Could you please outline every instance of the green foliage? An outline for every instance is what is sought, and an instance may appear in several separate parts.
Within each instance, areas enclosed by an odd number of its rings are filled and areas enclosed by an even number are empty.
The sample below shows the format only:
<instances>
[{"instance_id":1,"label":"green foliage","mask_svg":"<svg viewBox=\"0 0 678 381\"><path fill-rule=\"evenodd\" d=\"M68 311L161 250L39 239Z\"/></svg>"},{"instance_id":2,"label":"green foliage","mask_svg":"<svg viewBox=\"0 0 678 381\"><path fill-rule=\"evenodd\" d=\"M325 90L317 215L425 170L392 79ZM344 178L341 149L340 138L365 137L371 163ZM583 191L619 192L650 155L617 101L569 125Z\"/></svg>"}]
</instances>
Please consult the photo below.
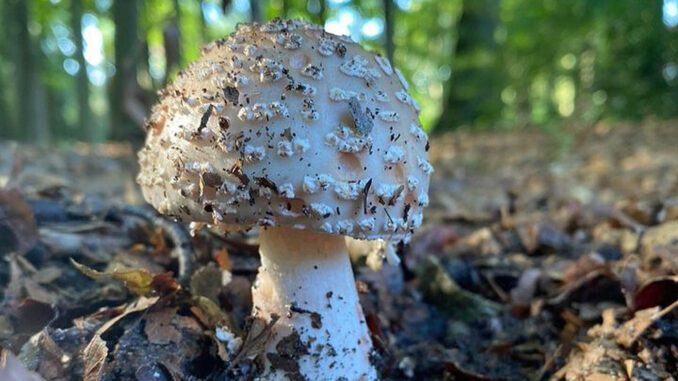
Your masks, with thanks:
<instances>
[{"instance_id":1,"label":"green foliage","mask_svg":"<svg viewBox=\"0 0 678 381\"><path fill-rule=\"evenodd\" d=\"M591 123L601 118L638 119L651 115L668 118L678 116L678 84L665 76L666 67L677 62L677 29L665 26L662 21L662 0L642 2L607 0L595 1L579 0L567 1L547 0L538 2L526 0L506 0L501 2L465 1L460 21L457 26L460 36L453 65L453 78L448 84L449 93L444 104L449 115L443 114L438 127L449 128L462 125L483 126L511 126L532 125L548 127L568 119L578 122ZM493 25L493 33L486 33L481 24L487 25L492 15L492 4L499 5L499 21ZM469 10L483 18L483 22L464 22L464 13ZM464 49L464 44L472 46L471 50ZM497 85L501 88L497 99Z\"/></svg>"},{"instance_id":2,"label":"green foliage","mask_svg":"<svg viewBox=\"0 0 678 381\"><path fill-rule=\"evenodd\" d=\"M82 0L82 18L100 34L103 59L74 72L73 63L82 60L74 37L73 0L9 0L0 2L0 20L11 37L0 42L0 138L33 139L36 133L44 139L104 141L121 130L137 131L142 115L119 117L129 109L129 97L138 111L150 108L156 92L199 55L201 45L230 33L237 23L248 21L253 16L250 6L258 3L261 18L288 17L343 27L368 48L386 55L384 14L387 4L393 12L394 63L410 82L412 95L422 105L421 119L425 128L442 130L468 126L473 128L537 126L557 131L562 121L587 125L601 119L638 119L650 116L669 118L678 117L678 27L668 28L662 21L662 0L637 1L625 0L542 0L230 0L146 0L138 2L138 20L120 20L116 26L113 1ZM116 30L136 30L119 48L128 53L116 57ZM120 76L137 83L130 88L121 88ZM87 70L90 83L84 86L82 71ZM125 60L133 63L133 72L125 71ZM84 35L85 50L92 35ZM29 18L20 17L24 5ZM90 113L82 112L83 107L92 108ZM90 122L84 124L79 120L86 117Z\"/></svg>"}]
</instances>

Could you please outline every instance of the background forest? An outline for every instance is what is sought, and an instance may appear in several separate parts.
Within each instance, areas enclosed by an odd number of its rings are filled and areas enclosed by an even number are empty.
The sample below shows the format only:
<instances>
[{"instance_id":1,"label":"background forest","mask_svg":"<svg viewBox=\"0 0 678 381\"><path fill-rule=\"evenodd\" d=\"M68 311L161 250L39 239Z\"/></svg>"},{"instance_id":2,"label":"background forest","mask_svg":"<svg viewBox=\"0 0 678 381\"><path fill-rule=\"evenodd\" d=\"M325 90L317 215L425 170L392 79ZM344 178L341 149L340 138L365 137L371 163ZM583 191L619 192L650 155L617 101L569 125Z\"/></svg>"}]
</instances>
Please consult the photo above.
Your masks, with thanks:
<instances>
[{"instance_id":1,"label":"background forest","mask_svg":"<svg viewBox=\"0 0 678 381\"><path fill-rule=\"evenodd\" d=\"M352 242L351 265L374 351L368 356L383 380L628 381L678 380L678 85L678 0L0 0L0 351L0 380L248 380L260 378L266 360L300 380L300 364L316 357L305 349L322 347L313 336L303 343L296 331L267 349L275 325L258 318L251 293L260 269L258 229L229 234L161 217L146 203L136 178L141 169L136 154L144 139L143 125L159 91L200 54L200 47L235 30L237 23L287 17L317 22L333 33L346 35L389 57L408 79L429 136L426 156L416 153L419 170L425 158L436 170L419 184L417 203L428 204L422 224L409 243L398 243L394 254L379 243ZM195 183L180 188L202 198L204 210L219 216L212 203L219 180L250 182L239 159L227 171L196 160L167 168L152 182L169 180L169 174L200 171ZM370 169L343 171L363 158L338 153L340 178L368 180L360 195L364 215L368 198L385 184L393 193L389 205L406 187L360 178ZM285 315L306 314L330 335L332 320L293 301ZM310 164L296 164L296 158L276 165L300 176ZM271 178L251 173L252 182L279 193ZM415 167L413 157L393 175L396 182ZM409 178L403 225L413 201ZM334 160L336 156L313 153L312 160ZM292 199L279 213L293 216ZM382 156L391 168L391 148ZM377 159L366 159L365 165L381 165Z\"/></svg>"},{"instance_id":2,"label":"background forest","mask_svg":"<svg viewBox=\"0 0 678 381\"><path fill-rule=\"evenodd\" d=\"M3 0L0 4L0 24L5 37L0 42L0 138L45 143L71 141L141 140L141 125L155 99L156 91L173 78L177 71L198 57L201 45L230 33L238 22L267 20L276 17L301 18L323 24L331 32L348 35L373 49L388 55L413 83L413 94L422 106L422 122L429 131L462 128L512 128L530 126L555 129L566 123L584 127L603 119L672 118L678 116L678 0L621 1L617 0L503 0L141 0Z\"/></svg>"}]
</instances>

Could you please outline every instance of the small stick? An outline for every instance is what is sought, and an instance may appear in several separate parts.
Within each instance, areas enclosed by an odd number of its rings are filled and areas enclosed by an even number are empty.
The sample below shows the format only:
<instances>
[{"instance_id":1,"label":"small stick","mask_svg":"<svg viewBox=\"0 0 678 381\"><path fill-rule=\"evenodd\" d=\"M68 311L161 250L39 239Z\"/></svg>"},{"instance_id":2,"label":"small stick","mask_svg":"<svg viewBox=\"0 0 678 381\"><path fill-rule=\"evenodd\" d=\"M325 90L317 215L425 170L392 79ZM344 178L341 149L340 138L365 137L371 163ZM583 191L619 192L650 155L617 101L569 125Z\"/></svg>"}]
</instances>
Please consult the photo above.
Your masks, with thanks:
<instances>
[{"instance_id":1,"label":"small stick","mask_svg":"<svg viewBox=\"0 0 678 381\"><path fill-rule=\"evenodd\" d=\"M164 218L148 207L138 206L124 206L115 210L119 213L134 216L143 219L162 229L174 244L174 253L178 259L178 279L181 284L186 285L190 279L195 267L195 260L191 238L186 228L182 224Z\"/></svg>"}]
</instances>

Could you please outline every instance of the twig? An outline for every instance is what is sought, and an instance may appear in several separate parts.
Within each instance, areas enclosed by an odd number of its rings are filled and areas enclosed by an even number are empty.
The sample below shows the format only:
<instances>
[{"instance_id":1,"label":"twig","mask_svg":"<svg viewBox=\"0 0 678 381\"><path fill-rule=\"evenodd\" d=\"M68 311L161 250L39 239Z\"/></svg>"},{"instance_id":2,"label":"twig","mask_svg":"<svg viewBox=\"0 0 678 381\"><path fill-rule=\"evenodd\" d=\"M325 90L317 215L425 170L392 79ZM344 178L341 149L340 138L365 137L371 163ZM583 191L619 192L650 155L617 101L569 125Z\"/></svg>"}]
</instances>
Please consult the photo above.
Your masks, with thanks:
<instances>
[{"instance_id":1,"label":"twig","mask_svg":"<svg viewBox=\"0 0 678 381\"><path fill-rule=\"evenodd\" d=\"M178 280L183 285L187 284L195 268L195 258L193 254L193 247L190 235L185 227L181 224L164 218L148 207L140 206L124 206L116 209L118 213L134 216L145 220L162 229L164 233L168 236L174 245L173 253L178 257Z\"/></svg>"}]
</instances>

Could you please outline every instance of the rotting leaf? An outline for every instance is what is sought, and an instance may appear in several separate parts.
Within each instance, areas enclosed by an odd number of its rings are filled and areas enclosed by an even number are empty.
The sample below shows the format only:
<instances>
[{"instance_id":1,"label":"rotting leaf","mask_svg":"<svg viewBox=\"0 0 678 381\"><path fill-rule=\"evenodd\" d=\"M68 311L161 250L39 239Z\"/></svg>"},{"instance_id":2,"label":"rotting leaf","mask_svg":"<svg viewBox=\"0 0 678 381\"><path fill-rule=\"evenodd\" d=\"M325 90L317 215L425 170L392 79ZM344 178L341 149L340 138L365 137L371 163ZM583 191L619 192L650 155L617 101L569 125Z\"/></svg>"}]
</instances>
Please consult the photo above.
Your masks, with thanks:
<instances>
[{"instance_id":1,"label":"rotting leaf","mask_svg":"<svg viewBox=\"0 0 678 381\"><path fill-rule=\"evenodd\" d=\"M103 281L111 279L121 282L129 291L137 295L149 295L153 290L152 285L154 277L151 273L144 269L115 269L104 272L100 272L80 264L71 258L71 263L81 272L85 275L97 281Z\"/></svg>"},{"instance_id":2,"label":"rotting leaf","mask_svg":"<svg viewBox=\"0 0 678 381\"><path fill-rule=\"evenodd\" d=\"M22 254L31 249L37 240L37 227L32 208L24 199L19 190L9 189L2 189L0 192L0 255L13 251Z\"/></svg>"},{"instance_id":3,"label":"rotting leaf","mask_svg":"<svg viewBox=\"0 0 678 381\"><path fill-rule=\"evenodd\" d=\"M175 291L179 289L179 285L176 280L173 276L171 272L165 272L158 274L154 275L151 284L151 288L157 293L161 295L165 295Z\"/></svg>"},{"instance_id":4,"label":"rotting leaf","mask_svg":"<svg viewBox=\"0 0 678 381\"><path fill-rule=\"evenodd\" d=\"M419 271L420 286L425 298L431 303L437 306L450 317L464 321L473 321L485 317L492 317L497 315L501 309L501 306L481 296L462 289L446 271L436 257L429 257L426 263L422 265Z\"/></svg>"},{"instance_id":5,"label":"rotting leaf","mask_svg":"<svg viewBox=\"0 0 678 381\"><path fill-rule=\"evenodd\" d=\"M30 333L32 334L41 330L46 326L57 316L57 312L52 304L47 303L28 298L27 298L22 300L13 312L13 317L20 323L17 327L17 332L24 333Z\"/></svg>"}]
</instances>

